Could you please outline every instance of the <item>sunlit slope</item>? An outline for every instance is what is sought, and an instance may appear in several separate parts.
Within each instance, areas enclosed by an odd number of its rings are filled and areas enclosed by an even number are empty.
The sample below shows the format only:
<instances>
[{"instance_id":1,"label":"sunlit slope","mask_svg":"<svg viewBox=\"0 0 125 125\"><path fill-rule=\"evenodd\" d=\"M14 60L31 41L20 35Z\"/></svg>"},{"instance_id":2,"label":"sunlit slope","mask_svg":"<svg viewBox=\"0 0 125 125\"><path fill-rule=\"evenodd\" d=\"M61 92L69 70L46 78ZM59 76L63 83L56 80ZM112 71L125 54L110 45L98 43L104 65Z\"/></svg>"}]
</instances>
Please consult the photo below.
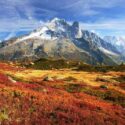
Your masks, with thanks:
<instances>
[{"instance_id":1,"label":"sunlit slope","mask_svg":"<svg viewBox=\"0 0 125 125\"><path fill-rule=\"evenodd\" d=\"M124 125L125 123L125 113L124 109L125 105L125 90L124 81L125 81L124 77L125 73L123 72L106 72L108 73L96 72L72 71L71 69L53 70L40 70L28 69L17 66L12 63L8 64L4 63L0 63L1 68L0 69L0 122L3 124L16 124L20 125L24 124L29 125L35 124L40 125L42 124L47 125L74 125L78 124L81 125L85 124L90 125L94 124L109 125L107 124L115 125L113 124Z\"/></svg>"}]
</instances>

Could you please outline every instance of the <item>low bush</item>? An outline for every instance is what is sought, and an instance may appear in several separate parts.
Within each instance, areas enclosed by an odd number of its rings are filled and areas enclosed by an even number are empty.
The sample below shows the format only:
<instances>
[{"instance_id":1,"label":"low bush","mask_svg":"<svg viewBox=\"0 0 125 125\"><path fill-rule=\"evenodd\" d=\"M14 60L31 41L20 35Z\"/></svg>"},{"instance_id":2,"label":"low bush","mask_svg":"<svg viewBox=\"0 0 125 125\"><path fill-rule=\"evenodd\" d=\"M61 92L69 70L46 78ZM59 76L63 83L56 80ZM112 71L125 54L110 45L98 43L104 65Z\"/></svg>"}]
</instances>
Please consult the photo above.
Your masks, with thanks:
<instances>
[{"instance_id":1,"label":"low bush","mask_svg":"<svg viewBox=\"0 0 125 125\"><path fill-rule=\"evenodd\" d=\"M80 92L81 90L81 86L83 85L73 83L71 84L69 84L65 86L66 91L71 92L71 93L74 92Z\"/></svg>"},{"instance_id":2,"label":"low bush","mask_svg":"<svg viewBox=\"0 0 125 125\"><path fill-rule=\"evenodd\" d=\"M5 121L3 120L8 120L9 118L8 114L6 110L7 109L2 109L0 112L0 122Z\"/></svg>"},{"instance_id":3,"label":"low bush","mask_svg":"<svg viewBox=\"0 0 125 125\"><path fill-rule=\"evenodd\" d=\"M114 90L107 90L103 91L98 89L93 89L89 87L85 87L84 89L83 87L81 91L86 93L90 95L98 97L104 100L110 101L116 104L118 104L124 107L125 107L125 95L121 93Z\"/></svg>"},{"instance_id":4,"label":"low bush","mask_svg":"<svg viewBox=\"0 0 125 125\"><path fill-rule=\"evenodd\" d=\"M68 81L76 81L77 79L71 76L68 77L63 80Z\"/></svg>"},{"instance_id":5,"label":"low bush","mask_svg":"<svg viewBox=\"0 0 125 125\"><path fill-rule=\"evenodd\" d=\"M105 85L100 85L100 88L104 89L108 89L109 88Z\"/></svg>"}]
</instances>

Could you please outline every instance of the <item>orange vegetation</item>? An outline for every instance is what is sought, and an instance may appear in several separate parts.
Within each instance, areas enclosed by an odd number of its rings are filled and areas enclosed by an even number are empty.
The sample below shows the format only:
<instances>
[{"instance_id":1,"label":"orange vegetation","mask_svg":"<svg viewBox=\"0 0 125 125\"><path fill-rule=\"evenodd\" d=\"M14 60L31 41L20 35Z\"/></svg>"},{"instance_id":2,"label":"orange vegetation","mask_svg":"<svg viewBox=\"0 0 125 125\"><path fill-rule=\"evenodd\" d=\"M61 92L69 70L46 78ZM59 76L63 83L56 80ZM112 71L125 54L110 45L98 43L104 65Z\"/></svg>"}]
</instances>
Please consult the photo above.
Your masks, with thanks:
<instances>
[{"instance_id":1,"label":"orange vegetation","mask_svg":"<svg viewBox=\"0 0 125 125\"><path fill-rule=\"evenodd\" d=\"M119 105L109 101L104 100L86 93L83 91L79 91L79 89L74 89L74 91L72 92L67 91L67 85L71 85L73 81L74 82L78 82L76 86L81 85L78 87L82 87L86 86L86 83L83 83L74 79L74 81L58 80L51 81L47 81L35 79L32 81L26 82L22 80L22 81L19 80L17 81L11 78L10 79L10 74L14 76L15 79L14 73L23 72L27 69L25 69L2 63L0 65L0 72L1 70L0 77L0 124L5 125L125 125L125 110L124 106ZM104 91L108 91L106 90L101 90Z\"/></svg>"}]
</instances>

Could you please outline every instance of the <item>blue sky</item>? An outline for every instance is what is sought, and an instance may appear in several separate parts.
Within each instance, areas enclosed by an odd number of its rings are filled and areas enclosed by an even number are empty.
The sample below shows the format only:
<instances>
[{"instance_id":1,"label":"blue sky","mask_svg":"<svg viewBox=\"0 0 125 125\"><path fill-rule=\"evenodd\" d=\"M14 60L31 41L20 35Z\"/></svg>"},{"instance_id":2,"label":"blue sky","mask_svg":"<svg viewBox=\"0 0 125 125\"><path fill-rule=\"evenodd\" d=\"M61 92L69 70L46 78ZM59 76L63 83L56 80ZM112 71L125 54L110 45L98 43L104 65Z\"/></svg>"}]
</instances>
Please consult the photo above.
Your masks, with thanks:
<instances>
[{"instance_id":1,"label":"blue sky","mask_svg":"<svg viewBox=\"0 0 125 125\"><path fill-rule=\"evenodd\" d=\"M31 31L37 28L42 25L45 21L49 20L55 17L66 19L66 20L71 22L74 21L79 21L83 29L87 29L94 32L98 33L101 36L108 35L125 36L125 0L0 0L0 38L1 40L6 39L8 39L12 37L22 35Z\"/></svg>"}]
</instances>

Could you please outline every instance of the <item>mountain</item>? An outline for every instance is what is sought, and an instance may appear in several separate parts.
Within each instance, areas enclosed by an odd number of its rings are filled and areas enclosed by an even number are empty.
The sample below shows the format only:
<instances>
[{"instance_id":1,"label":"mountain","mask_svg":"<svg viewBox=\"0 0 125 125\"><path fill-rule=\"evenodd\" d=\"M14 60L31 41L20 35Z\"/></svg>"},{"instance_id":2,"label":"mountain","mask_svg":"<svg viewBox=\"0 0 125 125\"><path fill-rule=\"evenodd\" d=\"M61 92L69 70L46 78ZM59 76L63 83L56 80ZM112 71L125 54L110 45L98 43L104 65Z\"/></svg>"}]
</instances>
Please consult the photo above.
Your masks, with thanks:
<instances>
[{"instance_id":1,"label":"mountain","mask_svg":"<svg viewBox=\"0 0 125 125\"><path fill-rule=\"evenodd\" d=\"M104 39L106 41L116 47L121 53L125 54L125 39L122 37L109 36L105 36Z\"/></svg>"},{"instance_id":2,"label":"mountain","mask_svg":"<svg viewBox=\"0 0 125 125\"><path fill-rule=\"evenodd\" d=\"M106 42L94 33L84 30L81 29L78 22L73 22L73 24L68 24L65 20L57 18L55 18L50 21L46 22L44 25L30 33L29 35L26 35L22 37L14 38L4 42L0 43L0 59L3 60L24 60L28 59L33 60L37 60L41 58L49 58L49 57L57 59L62 58L70 60L74 60L83 61L86 63L93 64L103 64L112 65L117 63L122 60L120 53L113 45L107 42Z\"/></svg>"},{"instance_id":3,"label":"mountain","mask_svg":"<svg viewBox=\"0 0 125 125\"><path fill-rule=\"evenodd\" d=\"M112 44L106 41L94 33L90 32L86 30L81 31L83 32L83 39L85 39L85 40L90 42L91 44L91 46L96 46L101 52L105 54L116 63L119 64L125 60L125 57L123 56L122 55L118 48L117 48ZM99 55L98 57L100 57Z\"/></svg>"}]
</instances>

